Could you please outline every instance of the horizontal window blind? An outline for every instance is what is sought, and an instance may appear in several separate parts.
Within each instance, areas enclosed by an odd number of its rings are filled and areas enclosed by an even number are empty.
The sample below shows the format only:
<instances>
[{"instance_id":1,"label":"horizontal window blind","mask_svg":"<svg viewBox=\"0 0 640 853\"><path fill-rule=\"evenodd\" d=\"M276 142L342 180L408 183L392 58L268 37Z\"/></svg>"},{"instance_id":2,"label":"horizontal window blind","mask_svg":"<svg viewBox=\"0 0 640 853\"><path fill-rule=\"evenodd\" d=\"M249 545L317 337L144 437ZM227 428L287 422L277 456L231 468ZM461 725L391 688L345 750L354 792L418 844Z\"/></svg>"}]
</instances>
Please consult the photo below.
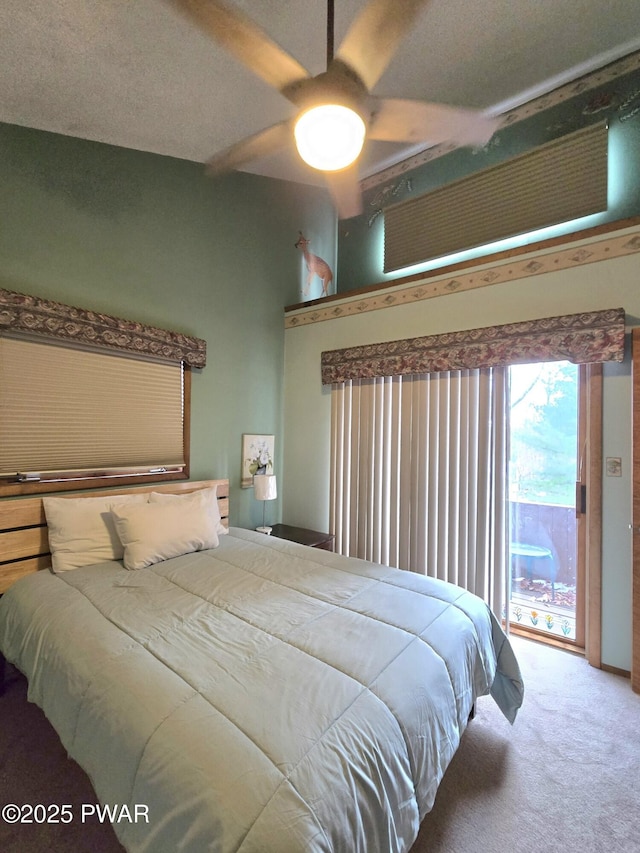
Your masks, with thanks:
<instances>
[{"instance_id":1,"label":"horizontal window blind","mask_svg":"<svg viewBox=\"0 0 640 853\"><path fill-rule=\"evenodd\" d=\"M73 475L133 473L154 473L157 469L180 470L185 466L183 432L183 366L180 362L166 363L98 351L90 351L46 342L0 336L0 478L32 475L54 480L56 474L71 479Z\"/></svg>"},{"instance_id":2,"label":"horizontal window blind","mask_svg":"<svg viewBox=\"0 0 640 853\"><path fill-rule=\"evenodd\" d=\"M384 211L384 271L388 272L489 243L606 210L608 190L607 126L598 124L553 141L527 153L419 196L389 207Z\"/></svg>"}]
</instances>

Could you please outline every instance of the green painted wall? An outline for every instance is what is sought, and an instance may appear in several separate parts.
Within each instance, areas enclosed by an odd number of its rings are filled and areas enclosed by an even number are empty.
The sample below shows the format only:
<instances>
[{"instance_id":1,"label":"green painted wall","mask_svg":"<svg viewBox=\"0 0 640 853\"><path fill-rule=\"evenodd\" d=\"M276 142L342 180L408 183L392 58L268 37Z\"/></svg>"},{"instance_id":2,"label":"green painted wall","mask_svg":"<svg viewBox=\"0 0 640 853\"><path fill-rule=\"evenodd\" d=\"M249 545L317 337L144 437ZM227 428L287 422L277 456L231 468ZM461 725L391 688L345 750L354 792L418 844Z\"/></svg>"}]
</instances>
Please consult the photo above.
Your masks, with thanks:
<instances>
[{"instance_id":1,"label":"green painted wall","mask_svg":"<svg viewBox=\"0 0 640 853\"><path fill-rule=\"evenodd\" d=\"M191 478L229 477L231 481L231 524L254 527L262 521L261 505L253 499L252 491L240 489L241 437L243 432L276 434L276 474L281 471L283 452L283 380L284 348L283 306L300 301L301 258L294 245L299 230L335 248L335 218L329 198L322 190L240 173L214 181L205 177L202 165L8 125L0 125L0 286L14 290L200 337L207 341L208 365L192 377ZM271 508L273 522L280 517L279 500Z\"/></svg>"}]
</instances>

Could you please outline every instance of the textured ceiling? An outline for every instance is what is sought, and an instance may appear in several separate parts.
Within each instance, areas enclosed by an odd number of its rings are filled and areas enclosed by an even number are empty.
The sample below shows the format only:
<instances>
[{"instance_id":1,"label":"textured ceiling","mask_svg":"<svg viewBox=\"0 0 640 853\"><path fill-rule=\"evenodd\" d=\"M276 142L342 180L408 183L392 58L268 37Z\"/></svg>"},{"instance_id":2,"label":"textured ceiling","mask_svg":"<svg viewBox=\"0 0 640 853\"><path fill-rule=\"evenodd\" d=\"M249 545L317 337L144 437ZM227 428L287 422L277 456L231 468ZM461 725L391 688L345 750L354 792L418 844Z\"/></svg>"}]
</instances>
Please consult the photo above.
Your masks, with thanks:
<instances>
[{"instance_id":1,"label":"textured ceiling","mask_svg":"<svg viewBox=\"0 0 640 853\"><path fill-rule=\"evenodd\" d=\"M221 149L292 114L292 105L204 36L166 0L1 0L0 11L0 121L204 163ZM414 98L483 109L495 115L640 48L640 14L636 0L431 0L373 92L382 96ZM324 0L232 0L314 75L325 69L326 6ZM294 150L250 164L246 170L299 181L316 182L315 175L300 164ZM361 176L370 175L414 152L386 143L367 143L361 162ZM336 47L363 3L359 0L336 0Z\"/></svg>"}]
</instances>

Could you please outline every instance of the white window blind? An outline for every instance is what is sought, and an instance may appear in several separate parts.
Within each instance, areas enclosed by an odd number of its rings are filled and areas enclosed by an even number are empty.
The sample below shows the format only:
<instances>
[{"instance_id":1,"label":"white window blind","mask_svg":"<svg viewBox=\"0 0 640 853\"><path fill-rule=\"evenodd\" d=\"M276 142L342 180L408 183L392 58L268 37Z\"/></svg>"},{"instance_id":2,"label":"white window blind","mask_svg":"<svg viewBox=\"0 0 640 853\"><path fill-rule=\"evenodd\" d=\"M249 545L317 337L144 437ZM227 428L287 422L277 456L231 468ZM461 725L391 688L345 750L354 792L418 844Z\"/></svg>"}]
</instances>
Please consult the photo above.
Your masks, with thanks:
<instances>
[{"instance_id":1,"label":"white window blind","mask_svg":"<svg viewBox=\"0 0 640 853\"><path fill-rule=\"evenodd\" d=\"M421 196L398 203L385 209L385 242L384 271L388 272L464 250L606 210L608 190L607 126L598 124L555 140L531 151L436 189Z\"/></svg>"},{"instance_id":2,"label":"white window blind","mask_svg":"<svg viewBox=\"0 0 640 853\"><path fill-rule=\"evenodd\" d=\"M183 433L184 397L183 365L179 362L168 363L3 335L0 339L0 478L14 478L18 475L44 479L69 479L91 475L106 476L181 470L185 466Z\"/></svg>"}]
</instances>

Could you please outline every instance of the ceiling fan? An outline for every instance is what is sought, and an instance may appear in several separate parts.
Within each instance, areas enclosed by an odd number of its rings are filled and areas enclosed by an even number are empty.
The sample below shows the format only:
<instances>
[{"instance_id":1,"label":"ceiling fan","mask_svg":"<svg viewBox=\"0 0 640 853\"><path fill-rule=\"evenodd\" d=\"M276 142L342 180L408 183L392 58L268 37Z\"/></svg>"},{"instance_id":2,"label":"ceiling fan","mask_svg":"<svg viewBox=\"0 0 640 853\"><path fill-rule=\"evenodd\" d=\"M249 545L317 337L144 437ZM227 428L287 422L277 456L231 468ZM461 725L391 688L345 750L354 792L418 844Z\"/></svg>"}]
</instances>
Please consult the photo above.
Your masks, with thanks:
<instances>
[{"instance_id":1,"label":"ceiling fan","mask_svg":"<svg viewBox=\"0 0 640 853\"><path fill-rule=\"evenodd\" d=\"M241 11L217 0L171 0L211 37L267 83L275 88L297 108L296 117L276 124L229 147L213 157L206 166L209 175L231 171L254 159L266 156L288 145L293 132L300 157L322 172L341 219L357 215L363 210L356 162L365 139L428 145L449 141L462 145L484 145L497 129L498 121L484 116L481 112L414 100L376 97L370 94L427 0L370 0L352 23L335 56L333 42L334 0L328 0L327 29L327 69L314 77ZM352 150L340 160L330 160L336 150L343 119L347 123L346 138Z\"/></svg>"}]
</instances>

